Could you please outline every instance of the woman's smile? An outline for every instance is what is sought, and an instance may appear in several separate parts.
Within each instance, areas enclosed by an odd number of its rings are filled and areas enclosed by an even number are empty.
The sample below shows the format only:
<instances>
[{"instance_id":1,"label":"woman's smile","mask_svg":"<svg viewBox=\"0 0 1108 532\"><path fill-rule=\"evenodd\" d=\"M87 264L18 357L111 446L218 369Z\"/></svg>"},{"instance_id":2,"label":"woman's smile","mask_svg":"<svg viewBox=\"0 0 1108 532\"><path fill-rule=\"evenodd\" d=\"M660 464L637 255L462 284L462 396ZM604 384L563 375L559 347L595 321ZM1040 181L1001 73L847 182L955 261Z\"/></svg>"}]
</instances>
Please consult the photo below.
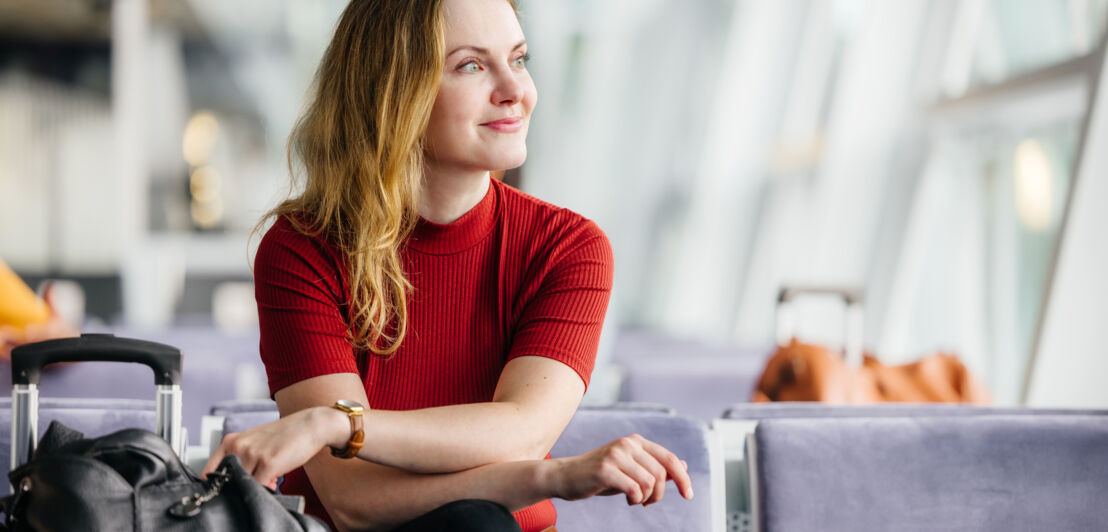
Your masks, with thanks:
<instances>
[{"instance_id":1,"label":"woman's smile","mask_svg":"<svg viewBox=\"0 0 1108 532\"><path fill-rule=\"evenodd\" d=\"M522 121L520 117L510 117L502 119L496 120L484 123L480 125L491 129L498 132L509 133L513 133L519 131L522 127Z\"/></svg>"}]
</instances>

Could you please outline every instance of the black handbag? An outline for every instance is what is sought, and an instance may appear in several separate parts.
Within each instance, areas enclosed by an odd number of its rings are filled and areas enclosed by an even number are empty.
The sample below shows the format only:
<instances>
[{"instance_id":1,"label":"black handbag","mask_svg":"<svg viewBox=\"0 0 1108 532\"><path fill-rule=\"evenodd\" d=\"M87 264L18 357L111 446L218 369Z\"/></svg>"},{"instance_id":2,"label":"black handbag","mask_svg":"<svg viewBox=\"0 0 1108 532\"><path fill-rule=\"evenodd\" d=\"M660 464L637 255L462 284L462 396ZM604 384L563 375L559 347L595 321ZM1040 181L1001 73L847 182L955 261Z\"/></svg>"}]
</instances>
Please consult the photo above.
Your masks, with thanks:
<instances>
[{"instance_id":1,"label":"black handbag","mask_svg":"<svg viewBox=\"0 0 1108 532\"><path fill-rule=\"evenodd\" d=\"M53 421L40 442L32 460L9 473L14 492L0 504L6 515L7 529L13 531L35 530L56 531L80 530L173 532L194 531L268 531L323 532L329 530L322 522L300 513L303 498L276 495L245 472L236 456L226 456L215 473L203 480L183 465L168 443L153 433L139 429L127 429L93 439Z\"/></svg>"}]
</instances>

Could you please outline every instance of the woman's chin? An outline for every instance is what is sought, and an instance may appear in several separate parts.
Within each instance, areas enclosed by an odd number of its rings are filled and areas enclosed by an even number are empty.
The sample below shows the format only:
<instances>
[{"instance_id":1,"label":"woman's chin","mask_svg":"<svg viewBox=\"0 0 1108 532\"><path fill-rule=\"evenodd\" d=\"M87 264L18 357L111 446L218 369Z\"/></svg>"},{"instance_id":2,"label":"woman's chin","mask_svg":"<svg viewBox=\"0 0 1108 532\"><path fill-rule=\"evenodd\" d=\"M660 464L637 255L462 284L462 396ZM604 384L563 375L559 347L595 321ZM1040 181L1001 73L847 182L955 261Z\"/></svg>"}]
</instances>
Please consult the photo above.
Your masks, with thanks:
<instances>
[{"instance_id":1,"label":"woman's chin","mask_svg":"<svg viewBox=\"0 0 1108 532\"><path fill-rule=\"evenodd\" d=\"M495 171L504 171L516 168L522 166L526 159L526 149L522 149L519 153L508 156L503 155L495 158L487 167Z\"/></svg>"}]
</instances>

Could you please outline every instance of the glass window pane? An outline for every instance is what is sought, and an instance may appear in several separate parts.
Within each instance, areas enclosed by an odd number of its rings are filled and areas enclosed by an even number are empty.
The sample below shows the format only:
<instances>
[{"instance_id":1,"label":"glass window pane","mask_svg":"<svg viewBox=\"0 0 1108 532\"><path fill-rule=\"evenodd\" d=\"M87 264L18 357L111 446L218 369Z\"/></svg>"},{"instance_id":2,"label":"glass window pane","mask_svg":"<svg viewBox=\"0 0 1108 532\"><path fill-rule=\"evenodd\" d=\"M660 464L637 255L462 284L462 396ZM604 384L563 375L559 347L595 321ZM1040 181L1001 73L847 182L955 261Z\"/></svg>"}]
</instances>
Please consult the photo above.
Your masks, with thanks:
<instances>
[{"instance_id":1,"label":"glass window pane","mask_svg":"<svg viewBox=\"0 0 1108 532\"><path fill-rule=\"evenodd\" d=\"M994 349L992 353L993 379L998 397L1013 401L1019 397L1037 326L1072 175L1079 123L1075 121L1042 128L1026 135L1010 137L984 157L984 174L987 185L987 225L990 236L988 267L990 302L987 311L990 318Z\"/></svg>"},{"instance_id":2,"label":"glass window pane","mask_svg":"<svg viewBox=\"0 0 1108 532\"><path fill-rule=\"evenodd\" d=\"M918 354L941 349L954 350L986 380L998 404L1015 404L1019 401L1070 185L1079 130L1079 117L1020 131L1007 130L1002 127L938 139L920 187L912 249L907 258L905 282L910 286L905 315L898 317L902 324L893 345L898 350Z\"/></svg>"},{"instance_id":3,"label":"glass window pane","mask_svg":"<svg viewBox=\"0 0 1108 532\"><path fill-rule=\"evenodd\" d=\"M978 30L971 75L971 84L976 86L996 83L1021 74L1090 53L1099 43L1104 30L1108 0L989 0Z\"/></svg>"}]
</instances>

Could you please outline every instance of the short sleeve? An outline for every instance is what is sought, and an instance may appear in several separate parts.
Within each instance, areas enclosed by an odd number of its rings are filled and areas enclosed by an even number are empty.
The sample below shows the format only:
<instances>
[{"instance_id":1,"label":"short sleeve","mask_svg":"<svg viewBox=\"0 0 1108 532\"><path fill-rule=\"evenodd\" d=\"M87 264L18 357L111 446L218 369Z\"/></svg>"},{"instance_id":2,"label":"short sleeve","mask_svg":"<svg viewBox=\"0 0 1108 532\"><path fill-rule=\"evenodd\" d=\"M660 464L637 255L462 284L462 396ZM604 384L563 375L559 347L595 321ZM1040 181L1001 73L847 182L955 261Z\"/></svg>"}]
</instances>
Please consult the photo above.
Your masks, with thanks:
<instances>
[{"instance_id":1,"label":"short sleeve","mask_svg":"<svg viewBox=\"0 0 1108 532\"><path fill-rule=\"evenodd\" d=\"M271 395L283 388L302 380L322 375L338 373L358 373L354 352L347 336L347 325L343 315L347 293L338 254L318 239L297 232L286 219L280 218L262 239L255 260L255 294L258 307L261 357L266 369Z\"/></svg>"},{"instance_id":2,"label":"short sleeve","mask_svg":"<svg viewBox=\"0 0 1108 532\"><path fill-rule=\"evenodd\" d=\"M508 356L508 360L522 356L542 356L563 362L577 372L587 387L590 381L613 282L613 254L608 238L594 222L585 220L579 229L566 238L568 245L564 246L565 251L551 255L552 265L542 278L536 293L525 305L516 326Z\"/></svg>"}]
</instances>

